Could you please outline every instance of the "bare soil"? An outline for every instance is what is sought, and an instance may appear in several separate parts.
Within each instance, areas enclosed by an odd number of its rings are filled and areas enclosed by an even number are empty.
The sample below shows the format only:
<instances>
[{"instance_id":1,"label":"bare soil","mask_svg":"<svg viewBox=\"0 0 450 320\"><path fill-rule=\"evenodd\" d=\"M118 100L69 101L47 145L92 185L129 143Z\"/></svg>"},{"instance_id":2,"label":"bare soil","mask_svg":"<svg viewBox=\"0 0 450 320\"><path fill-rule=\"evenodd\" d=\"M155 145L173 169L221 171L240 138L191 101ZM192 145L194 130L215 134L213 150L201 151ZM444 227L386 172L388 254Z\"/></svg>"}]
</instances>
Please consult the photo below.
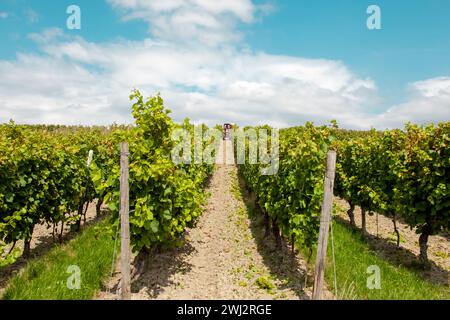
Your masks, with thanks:
<instances>
[{"instance_id":1,"label":"bare soil","mask_svg":"<svg viewBox=\"0 0 450 320\"><path fill-rule=\"evenodd\" d=\"M221 299L225 300L242 299L311 299L311 276L305 285L306 262L297 256L293 257L287 248L283 250L276 249L273 239L263 237L264 232L261 219L254 215L252 204L244 201L247 197L239 186L236 165L218 165L207 189L211 195L195 228L187 230L185 245L181 248L169 250L165 252L151 254L146 270L132 283L132 299L138 300L157 299ZM121 275L117 272L99 295L97 299L118 299L116 292ZM331 294L326 290L326 297L331 298Z\"/></svg>"}]
</instances>

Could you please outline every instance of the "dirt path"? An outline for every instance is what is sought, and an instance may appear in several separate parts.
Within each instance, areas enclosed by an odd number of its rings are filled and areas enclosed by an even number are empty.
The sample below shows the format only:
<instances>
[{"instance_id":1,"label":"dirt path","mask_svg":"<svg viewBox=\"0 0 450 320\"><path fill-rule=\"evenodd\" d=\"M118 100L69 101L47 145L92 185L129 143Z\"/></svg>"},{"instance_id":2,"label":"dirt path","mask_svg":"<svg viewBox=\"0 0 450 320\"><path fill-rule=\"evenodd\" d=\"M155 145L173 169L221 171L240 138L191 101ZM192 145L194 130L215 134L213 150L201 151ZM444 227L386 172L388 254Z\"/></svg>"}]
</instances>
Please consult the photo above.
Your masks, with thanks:
<instances>
[{"instance_id":1,"label":"dirt path","mask_svg":"<svg viewBox=\"0 0 450 320\"><path fill-rule=\"evenodd\" d=\"M287 249L281 251L276 249L272 240L263 238L262 220L253 215L253 209L250 203L243 201L249 198L243 195L239 186L236 165L218 165L208 187L210 197L203 214L196 227L187 231L185 246L181 248L155 254L150 258L147 269L132 285L132 299L225 299L309 299L311 292L311 284L309 279L307 288L303 290L304 283L305 263L298 258L293 258ZM99 295L99 299L117 299L116 295L104 292ZM120 280L117 274L104 291L115 287Z\"/></svg>"}]
</instances>

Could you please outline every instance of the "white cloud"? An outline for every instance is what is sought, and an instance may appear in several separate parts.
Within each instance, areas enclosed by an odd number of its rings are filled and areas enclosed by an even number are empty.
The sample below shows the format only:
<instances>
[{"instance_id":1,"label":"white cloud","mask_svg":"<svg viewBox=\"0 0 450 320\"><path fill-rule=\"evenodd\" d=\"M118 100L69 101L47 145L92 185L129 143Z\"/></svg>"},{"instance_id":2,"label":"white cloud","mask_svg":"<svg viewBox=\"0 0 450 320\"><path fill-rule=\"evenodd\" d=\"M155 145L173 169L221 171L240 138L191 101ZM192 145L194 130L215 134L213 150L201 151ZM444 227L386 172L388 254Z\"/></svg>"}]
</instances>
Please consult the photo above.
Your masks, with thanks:
<instances>
[{"instance_id":1,"label":"white cloud","mask_svg":"<svg viewBox=\"0 0 450 320\"><path fill-rule=\"evenodd\" d=\"M199 0L171 0L159 1L137 0L107 0L115 8L122 10L125 14L123 20L140 19L149 23L151 33L160 39L164 39L173 42L188 44L193 42L200 43L204 46L215 46L231 42L236 42L242 38L242 35L237 31L235 27L238 22L246 23L250 23L254 21L255 15L258 10L268 10L264 7L257 7L249 0L233 0L221 1Z\"/></svg>"},{"instance_id":2,"label":"white cloud","mask_svg":"<svg viewBox=\"0 0 450 320\"><path fill-rule=\"evenodd\" d=\"M0 12L0 19L5 19L9 17L9 13L5 12Z\"/></svg>"},{"instance_id":3,"label":"white cloud","mask_svg":"<svg viewBox=\"0 0 450 320\"><path fill-rule=\"evenodd\" d=\"M385 112L379 115L372 120L373 124L377 127L384 128L389 128L402 127L403 123L410 122L420 124L424 124L434 123L442 121L450 121L450 77L439 77L413 83L410 85L411 95L409 101L392 107Z\"/></svg>"},{"instance_id":4,"label":"white cloud","mask_svg":"<svg viewBox=\"0 0 450 320\"><path fill-rule=\"evenodd\" d=\"M28 35L28 38L40 44L46 44L57 39L61 37L63 37L64 33L62 29L58 28L49 28L40 33L32 33Z\"/></svg>"},{"instance_id":5,"label":"white cloud","mask_svg":"<svg viewBox=\"0 0 450 320\"><path fill-rule=\"evenodd\" d=\"M196 122L205 122L211 125L223 122L235 122L243 125L268 123L279 126L297 125L310 120L322 125L335 118L342 127L359 128L402 126L405 121L448 120L449 78L432 79L412 84L410 102L391 108L388 112L374 116L374 108L380 100L376 84L371 79L359 77L340 61L313 59L253 52L240 39L235 23L252 23L259 11L265 11L247 0L216 2L201 0L168 0L164 1L130 0L108 0L128 18L143 19L151 25L151 37L140 41L123 40L106 43L91 43L80 37L72 37L55 28L28 36L42 49L40 54L20 54L15 61L0 61L0 123L12 119L27 123L102 124L130 122L131 118L127 97L132 88L138 88L148 95L160 92L177 121L187 116Z\"/></svg>"},{"instance_id":6,"label":"white cloud","mask_svg":"<svg viewBox=\"0 0 450 320\"><path fill-rule=\"evenodd\" d=\"M255 7L251 0L233 0L221 1L199 0L167 0L163 1L141 0L107 0L115 7L129 10L133 12L138 11L143 11L149 14L159 13L160 14L167 14L174 13L177 11L187 9L193 12L200 11L214 15L218 15L226 13L230 13L236 16L240 19L246 22L252 22Z\"/></svg>"},{"instance_id":7,"label":"white cloud","mask_svg":"<svg viewBox=\"0 0 450 320\"><path fill-rule=\"evenodd\" d=\"M416 82L412 84L412 88L417 92L419 96L428 97L436 97L444 95L450 95L450 77L440 77L438 78L428 79L428 80Z\"/></svg>"},{"instance_id":8,"label":"white cloud","mask_svg":"<svg viewBox=\"0 0 450 320\"><path fill-rule=\"evenodd\" d=\"M225 50L212 48L208 50L191 48L150 40L139 42L126 41L119 43L95 44L79 38L73 38L62 41L59 32L49 31L40 36L30 36L41 45L45 55L38 57L31 55L21 55L17 61L0 64L0 73L10 75L2 78L0 82L4 91L0 91L0 97L11 96L2 102L9 107L1 114L2 118L16 117L15 108L26 108L28 104L43 112L41 117L36 113L28 120L36 121L88 122L97 121L101 123L114 121L111 117L92 118L94 113L109 109L119 115L117 121L131 120L122 116L129 105L124 99L133 87L142 88L148 95L160 91L174 112L177 121L187 116L194 120L202 119L210 124L227 121L247 124L268 122L287 126L310 120L326 123L333 117L350 126L355 113L364 113L364 103L370 95L376 96L376 88L372 81L358 78L340 62L297 58L239 51L232 48ZM65 110L69 106L80 106L80 111L68 117ZM49 113L57 113L56 117L47 118Z\"/></svg>"},{"instance_id":9,"label":"white cloud","mask_svg":"<svg viewBox=\"0 0 450 320\"><path fill-rule=\"evenodd\" d=\"M122 88L114 87L113 83L75 64L53 59L28 55L19 55L16 62L0 62L0 72L2 76L0 80L0 122L4 122L12 118L19 122L34 123L93 124L97 123L106 124L116 121L123 122L128 120L129 109L125 97L116 90Z\"/></svg>"}]
</instances>

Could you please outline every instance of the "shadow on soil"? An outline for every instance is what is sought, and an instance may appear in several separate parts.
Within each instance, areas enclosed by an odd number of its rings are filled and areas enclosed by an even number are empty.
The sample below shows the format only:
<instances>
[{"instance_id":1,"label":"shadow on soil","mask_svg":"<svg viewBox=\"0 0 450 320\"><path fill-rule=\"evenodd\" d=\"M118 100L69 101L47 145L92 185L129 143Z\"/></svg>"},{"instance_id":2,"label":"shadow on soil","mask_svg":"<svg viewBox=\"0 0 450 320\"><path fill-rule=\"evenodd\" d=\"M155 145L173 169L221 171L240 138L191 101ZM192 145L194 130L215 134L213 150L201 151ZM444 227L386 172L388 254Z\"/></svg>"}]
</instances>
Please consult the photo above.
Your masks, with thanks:
<instances>
[{"instance_id":1,"label":"shadow on soil","mask_svg":"<svg viewBox=\"0 0 450 320\"><path fill-rule=\"evenodd\" d=\"M294 259L287 245L284 242L282 250L277 248L274 239L270 236L264 239L264 226L255 206L255 201L247 191L241 181L239 191L244 199L251 222L250 226L252 235L256 239L257 249L263 258L264 263L268 266L271 276L280 280L282 285L277 286L281 289L289 288L295 292L300 299L309 299L309 296L304 292L303 288L305 284L305 270L302 269L298 259ZM186 262L185 256L192 254L195 250L188 241L181 248L171 249L163 251L150 253L146 262L145 271L137 275L136 279L132 281L132 292L136 293L146 288L149 297L155 299L164 291L164 288L174 284L171 279L174 274L179 273L187 273L193 267ZM112 290L116 292L118 284L117 283ZM138 269L137 262L134 266Z\"/></svg>"},{"instance_id":2,"label":"shadow on soil","mask_svg":"<svg viewBox=\"0 0 450 320\"><path fill-rule=\"evenodd\" d=\"M174 274L180 273L184 274L189 272L193 267L186 261L185 257L195 252L195 248L187 241L185 241L182 247L176 248L160 249L156 249L151 252L145 257L143 262L136 258L133 263L133 269L141 269L132 280L131 289L132 293L138 293L144 288L146 288L148 294L151 299L155 299L165 290L163 289L175 284L170 280ZM210 185L212 175L204 182L204 188L207 189ZM113 293L117 291L119 283L116 283L111 290Z\"/></svg>"},{"instance_id":3,"label":"shadow on soil","mask_svg":"<svg viewBox=\"0 0 450 320\"><path fill-rule=\"evenodd\" d=\"M48 235L36 237L33 239L39 243L30 250L30 255L28 258L20 257L13 263L4 267L0 268L0 288L5 288L12 277L26 266L28 262L34 259L37 259L43 256L56 246L66 243L74 238L82 232L85 227L95 224L105 217L105 213L100 216L90 220L85 223L82 223L82 227L81 231L69 231L64 234L62 238L61 244L58 239L53 237L50 233L50 230Z\"/></svg>"},{"instance_id":4,"label":"shadow on soil","mask_svg":"<svg viewBox=\"0 0 450 320\"><path fill-rule=\"evenodd\" d=\"M430 259L428 267L423 265L415 254L405 248L399 247L388 239L376 236L368 233L365 238L370 249L389 263L395 266L402 266L414 272L423 278L436 284L445 285L449 285L450 272L442 268L432 261ZM361 227L352 228L347 220L338 216L335 218L337 222L349 229L349 231L355 232L362 234Z\"/></svg>"},{"instance_id":5,"label":"shadow on soil","mask_svg":"<svg viewBox=\"0 0 450 320\"><path fill-rule=\"evenodd\" d=\"M256 202L255 196L251 191L247 189L244 181L238 172L239 187L239 195L244 200L251 223L250 226L252 235L256 241L258 253L262 256L264 263L268 268L272 277L279 279L282 285L278 285L278 289L291 289L301 299L306 300L310 299L309 295L304 291L306 279L308 287L312 285L312 279L305 277L307 272L298 259L297 254L293 254L292 251L283 238L281 249L277 247L276 242L272 234L265 236L265 229L262 212Z\"/></svg>"},{"instance_id":6,"label":"shadow on soil","mask_svg":"<svg viewBox=\"0 0 450 320\"><path fill-rule=\"evenodd\" d=\"M132 281L131 290L132 293L138 293L144 288L146 288L148 296L152 299L156 299L164 290L166 287L177 284L170 280L173 275L179 273L183 274L187 273L191 270L192 266L186 262L185 256L192 254L195 250L188 241L181 248L167 249L162 252L153 252L146 257L145 266L145 271L138 274L136 278ZM116 292L118 283L113 289ZM135 267L138 262L136 262L132 265Z\"/></svg>"}]
</instances>

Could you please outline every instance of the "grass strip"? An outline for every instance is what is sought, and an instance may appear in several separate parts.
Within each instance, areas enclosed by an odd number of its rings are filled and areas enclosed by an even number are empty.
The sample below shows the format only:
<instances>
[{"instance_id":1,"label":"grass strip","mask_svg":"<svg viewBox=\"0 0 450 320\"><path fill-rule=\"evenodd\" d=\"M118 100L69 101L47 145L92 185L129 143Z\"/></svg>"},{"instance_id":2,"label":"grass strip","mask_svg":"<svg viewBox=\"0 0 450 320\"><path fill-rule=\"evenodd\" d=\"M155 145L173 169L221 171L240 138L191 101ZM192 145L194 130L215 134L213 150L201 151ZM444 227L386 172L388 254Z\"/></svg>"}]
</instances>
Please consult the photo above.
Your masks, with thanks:
<instances>
[{"instance_id":1,"label":"grass strip","mask_svg":"<svg viewBox=\"0 0 450 320\"><path fill-rule=\"evenodd\" d=\"M95 293L101 288L103 280L107 277L110 270L114 246L114 241L108 233L99 232L97 227L101 228L110 222L108 218L96 224L86 227L81 234L66 244L56 246L44 256L30 261L21 273L13 276L2 298L6 300L87 300L92 299ZM79 274L79 288L77 288L77 274Z\"/></svg>"},{"instance_id":2,"label":"grass strip","mask_svg":"<svg viewBox=\"0 0 450 320\"><path fill-rule=\"evenodd\" d=\"M419 270L412 270L400 265L394 265L380 257L375 251L371 250L368 241L357 230L353 230L350 226L344 223L334 221L333 226L335 252L337 276L338 299L378 300L376 299L389 300L427 300L450 299L450 290L449 286L434 284L419 275ZM331 250L331 240L328 246L327 263L325 278L330 289L334 291L334 279ZM374 283L370 277L374 275L373 270L367 269L371 266L378 266L380 273L381 289L368 289L368 281L372 284Z\"/></svg>"}]
</instances>

